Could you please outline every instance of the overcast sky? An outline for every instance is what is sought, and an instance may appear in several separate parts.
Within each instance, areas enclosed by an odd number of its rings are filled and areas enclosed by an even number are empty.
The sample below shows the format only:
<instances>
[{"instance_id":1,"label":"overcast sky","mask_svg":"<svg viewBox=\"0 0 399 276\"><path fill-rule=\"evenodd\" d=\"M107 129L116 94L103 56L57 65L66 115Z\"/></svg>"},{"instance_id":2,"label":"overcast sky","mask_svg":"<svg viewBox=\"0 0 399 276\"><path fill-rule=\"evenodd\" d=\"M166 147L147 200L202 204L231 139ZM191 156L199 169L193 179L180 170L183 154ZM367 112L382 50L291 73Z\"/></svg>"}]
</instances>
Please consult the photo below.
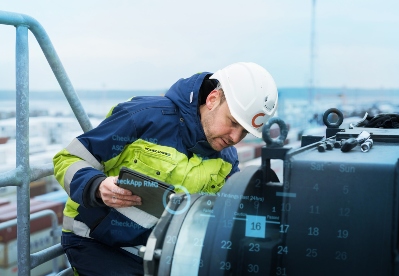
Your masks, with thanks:
<instances>
[{"instance_id":1,"label":"overcast sky","mask_svg":"<svg viewBox=\"0 0 399 276\"><path fill-rule=\"evenodd\" d=\"M213 72L231 63L239 61L253 61L263 66L271 73L279 87L307 87L310 75L310 40L312 0L204 0L200 1L178 0L82 0L56 1L52 0L0 0L0 10L26 14L36 19L46 30L76 90L123 89L166 89L178 79L202 71ZM322 87L373 88L399 88L399 0L316 0L315 54L315 85ZM15 27L0 25L0 89L15 89ZM30 90L52 90L60 88L32 34L29 34L30 56Z\"/></svg>"}]
</instances>

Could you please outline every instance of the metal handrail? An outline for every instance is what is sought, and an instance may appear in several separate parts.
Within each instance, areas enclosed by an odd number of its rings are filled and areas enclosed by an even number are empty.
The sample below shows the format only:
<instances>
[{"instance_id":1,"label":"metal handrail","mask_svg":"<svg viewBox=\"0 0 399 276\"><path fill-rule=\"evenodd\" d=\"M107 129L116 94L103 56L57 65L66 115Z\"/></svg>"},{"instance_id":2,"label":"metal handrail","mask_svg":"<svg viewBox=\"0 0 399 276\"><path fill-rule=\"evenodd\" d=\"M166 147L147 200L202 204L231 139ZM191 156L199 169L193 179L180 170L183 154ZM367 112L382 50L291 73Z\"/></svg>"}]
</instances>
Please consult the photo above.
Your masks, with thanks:
<instances>
[{"instance_id":1,"label":"metal handrail","mask_svg":"<svg viewBox=\"0 0 399 276\"><path fill-rule=\"evenodd\" d=\"M55 274L58 270L58 266L56 257L57 257L63 254L63 250L60 244L57 240L57 231L59 227L58 223L58 219L56 213L52 210L43 210L34 213L30 215L30 221L32 221L43 217L50 216L51 218L51 235L53 239L53 245L47 249L44 249L35 253L31 254L30 258L31 262L30 268L32 269L43 263L53 259L53 271ZM8 221L0 223L0 230L8 228L13 226L17 224L17 219L13 219Z\"/></svg>"},{"instance_id":2,"label":"metal handrail","mask_svg":"<svg viewBox=\"0 0 399 276\"><path fill-rule=\"evenodd\" d=\"M29 63L28 30L32 32L40 46L51 68L81 127L84 132L92 129L92 125L52 44L49 37L44 29L38 21L27 15L3 11L0 11L0 24L7 25L11 25L16 27L16 119L17 123L16 134L16 168L12 170L0 174L0 187L11 186L17 186L17 232L18 264L18 275L22 276L29 275L32 265L36 266L47 258L43 256L59 256L60 250L60 246L55 246L37 253L30 255L30 182L49 175L53 175L53 164L47 164L30 166L29 159Z\"/></svg>"},{"instance_id":3,"label":"metal handrail","mask_svg":"<svg viewBox=\"0 0 399 276\"><path fill-rule=\"evenodd\" d=\"M92 125L86 113L83 108L79 99L60 60L50 39L45 30L37 20L27 15L12 12L0 11L0 24L8 25L12 25L16 27L23 26L29 29L35 37L45 56L57 80L69 103L84 132L92 129Z\"/></svg>"}]
</instances>

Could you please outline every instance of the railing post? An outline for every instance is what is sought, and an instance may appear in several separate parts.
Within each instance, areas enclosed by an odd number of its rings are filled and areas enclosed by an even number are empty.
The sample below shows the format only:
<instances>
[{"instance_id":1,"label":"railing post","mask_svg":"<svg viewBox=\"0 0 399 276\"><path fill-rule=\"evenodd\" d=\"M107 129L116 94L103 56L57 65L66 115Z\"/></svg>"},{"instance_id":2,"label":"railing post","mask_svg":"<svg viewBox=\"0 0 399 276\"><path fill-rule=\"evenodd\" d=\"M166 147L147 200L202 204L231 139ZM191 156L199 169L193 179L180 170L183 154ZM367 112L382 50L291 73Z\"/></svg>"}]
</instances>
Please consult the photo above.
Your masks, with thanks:
<instances>
[{"instance_id":1,"label":"railing post","mask_svg":"<svg viewBox=\"0 0 399 276\"><path fill-rule=\"evenodd\" d=\"M92 126L90 121L73 87L47 34L41 25L34 18L22 14L0 11L0 24L11 25L16 27L16 137L16 169L0 174L0 187L7 186L17 186L17 228L18 268L18 275L23 276L30 275L31 263L35 268L43 257L41 253L34 254L33 261L31 261L30 250L30 182L44 176L52 174L54 166L50 163L30 168L29 155L29 62L28 39L28 29L32 32L39 44L73 111L84 132L91 130ZM55 258L60 255L59 247L54 247L43 255L53 254Z\"/></svg>"},{"instance_id":2,"label":"railing post","mask_svg":"<svg viewBox=\"0 0 399 276\"><path fill-rule=\"evenodd\" d=\"M24 25L20 25L16 27L16 120L17 124L16 129L16 165L19 170L18 181L20 184L17 188L17 233L18 255L18 276L30 275L30 188L29 144L29 60L28 37L28 27Z\"/></svg>"}]
</instances>

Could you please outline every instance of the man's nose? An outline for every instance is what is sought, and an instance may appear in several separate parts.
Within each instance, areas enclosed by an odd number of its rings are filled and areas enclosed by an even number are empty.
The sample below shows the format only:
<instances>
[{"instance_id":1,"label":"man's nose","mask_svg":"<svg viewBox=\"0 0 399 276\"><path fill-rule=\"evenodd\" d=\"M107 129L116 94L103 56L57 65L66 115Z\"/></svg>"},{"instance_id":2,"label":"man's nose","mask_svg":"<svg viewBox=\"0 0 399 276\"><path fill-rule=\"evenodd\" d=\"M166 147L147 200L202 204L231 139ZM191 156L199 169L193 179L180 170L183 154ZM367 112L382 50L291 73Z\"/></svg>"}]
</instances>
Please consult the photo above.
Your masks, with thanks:
<instances>
[{"instance_id":1,"label":"man's nose","mask_svg":"<svg viewBox=\"0 0 399 276\"><path fill-rule=\"evenodd\" d=\"M237 129L233 129L230 134L230 138L232 143L236 144L242 140L245 136L246 134L244 129L236 128Z\"/></svg>"}]
</instances>

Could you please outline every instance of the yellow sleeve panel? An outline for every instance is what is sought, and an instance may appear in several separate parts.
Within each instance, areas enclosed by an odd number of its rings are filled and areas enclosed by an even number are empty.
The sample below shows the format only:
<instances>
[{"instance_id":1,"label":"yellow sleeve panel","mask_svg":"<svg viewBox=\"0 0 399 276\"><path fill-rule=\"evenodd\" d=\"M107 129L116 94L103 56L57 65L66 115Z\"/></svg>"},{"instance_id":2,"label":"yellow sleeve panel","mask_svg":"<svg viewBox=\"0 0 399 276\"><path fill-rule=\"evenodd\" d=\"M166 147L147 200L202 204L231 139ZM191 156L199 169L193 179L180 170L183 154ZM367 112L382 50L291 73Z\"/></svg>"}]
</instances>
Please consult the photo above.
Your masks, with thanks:
<instances>
[{"instance_id":1,"label":"yellow sleeve panel","mask_svg":"<svg viewBox=\"0 0 399 276\"><path fill-rule=\"evenodd\" d=\"M69 166L76 162L81 161L82 159L73 155L69 154L69 152L65 149L63 149L55 155L53 159L54 169L54 175L56 179L65 190L64 183L64 178Z\"/></svg>"}]
</instances>

